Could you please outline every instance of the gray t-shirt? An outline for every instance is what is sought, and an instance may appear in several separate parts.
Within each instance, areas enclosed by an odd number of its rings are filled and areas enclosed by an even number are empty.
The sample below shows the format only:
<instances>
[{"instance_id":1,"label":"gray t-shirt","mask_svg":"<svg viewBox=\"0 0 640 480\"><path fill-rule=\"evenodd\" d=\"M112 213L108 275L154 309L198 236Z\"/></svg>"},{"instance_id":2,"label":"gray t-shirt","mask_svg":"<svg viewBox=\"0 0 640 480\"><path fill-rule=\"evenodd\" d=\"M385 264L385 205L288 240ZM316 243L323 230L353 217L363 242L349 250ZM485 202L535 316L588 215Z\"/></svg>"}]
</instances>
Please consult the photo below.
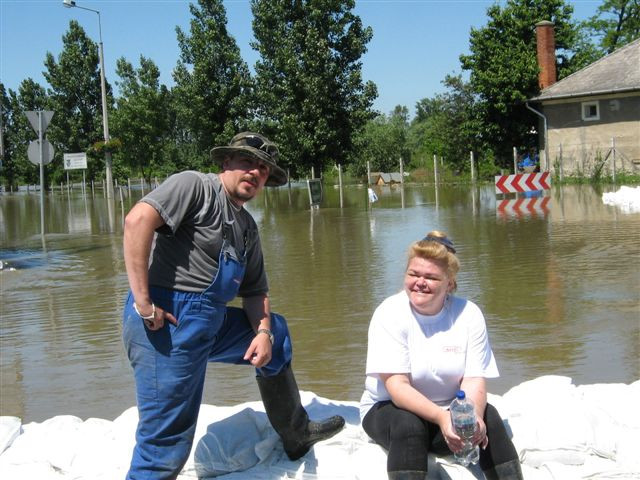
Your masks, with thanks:
<instances>
[{"instance_id":1,"label":"gray t-shirt","mask_svg":"<svg viewBox=\"0 0 640 480\"><path fill-rule=\"evenodd\" d=\"M243 208L238 208L229 200L218 176L194 171L186 171L171 176L157 188L141 199L156 209L166 223L157 230L152 250L149 271L149 285L189 292L202 292L211 284L218 270L218 263L222 242L222 227L224 218L232 222L232 244L239 253L243 251L246 236L246 269L244 278L239 290L239 296L246 297L268 293L268 285L257 226L251 215Z\"/></svg>"}]
</instances>

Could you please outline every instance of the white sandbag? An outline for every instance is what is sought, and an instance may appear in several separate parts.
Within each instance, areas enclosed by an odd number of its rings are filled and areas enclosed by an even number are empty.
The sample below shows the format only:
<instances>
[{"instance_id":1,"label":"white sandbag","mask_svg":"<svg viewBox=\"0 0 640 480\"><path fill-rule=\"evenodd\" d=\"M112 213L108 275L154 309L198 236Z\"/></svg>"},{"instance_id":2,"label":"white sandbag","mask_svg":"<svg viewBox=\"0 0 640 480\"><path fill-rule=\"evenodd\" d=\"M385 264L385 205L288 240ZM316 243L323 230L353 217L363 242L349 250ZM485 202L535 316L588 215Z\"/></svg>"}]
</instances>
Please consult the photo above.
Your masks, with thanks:
<instances>
[{"instance_id":1,"label":"white sandbag","mask_svg":"<svg viewBox=\"0 0 640 480\"><path fill-rule=\"evenodd\" d=\"M618 467L624 469L634 469L640 473L640 457L637 450L638 439L640 438L640 407L640 380L629 385L623 384L598 384L578 386L577 391L581 396L589 414L589 420L594 432L594 443L591 448L596 455L616 461Z\"/></svg>"},{"instance_id":2,"label":"white sandbag","mask_svg":"<svg viewBox=\"0 0 640 480\"><path fill-rule=\"evenodd\" d=\"M48 465L60 472L68 472L75 455L75 442L70 440L82 421L79 417L64 415L51 418L41 423L31 423L23 426L23 434L17 437L12 444L0 457L3 463L16 465L23 464L39 464Z\"/></svg>"},{"instance_id":3,"label":"white sandbag","mask_svg":"<svg viewBox=\"0 0 640 480\"><path fill-rule=\"evenodd\" d=\"M509 417L518 416L540 408L541 404L546 405L550 405L560 397L566 398L574 393L576 388L572 383L572 379L568 377L552 375L548 375L524 382L512 388L503 395L500 403L501 409L500 413L504 417Z\"/></svg>"},{"instance_id":4,"label":"white sandbag","mask_svg":"<svg viewBox=\"0 0 640 480\"><path fill-rule=\"evenodd\" d=\"M640 212L640 186L634 188L626 186L621 186L617 192L611 192L603 193L602 198L604 205L613 205L617 206L625 213L633 213Z\"/></svg>"},{"instance_id":5,"label":"white sandbag","mask_svg":"<svg viewBox=\"0 0 640 480\"><path fill-rule=\"evenodd\" d=\"M200 477L213 477L233 472L243 471L255 465L269 455L279 440L278 436L269 423L266 414L256 412L248 407L237 413L207 426L207 433L196 442L194 456L194 467L196 474Z\"/></svg>"},{"instance_id":6,"label":"white sandbag","mask_svg":"<svg viewBox=\"0 0 640 480\"><path fill-rule=\"evenodd\" d=\"M0 454L5 451L22 432L22 423L20 417L8 416L2 416L0 419Z\"/></svg>"},{"instance_id":7,"label":"white sandbag","mask_svg":"<svg viewBox=\"0 0 640 480\"><path fill-rule=\"evenodd\" d=\"M594 434L580 396L576 394L576 388L568 377L552 376L545 376L522 384L509 390L503 397L505 409L500 413L507 416L507 423L513 434L513 442L520 455L521 461L535 467L547 462L558 462L569 465L582 465L593 443Z\"/></svg>"},{"instance_id":8,"label":"white sandbag","mask_svg":"<svg viewBox=\"0 0 640 480\"><path fill-rule=\"evenodd\" d=\"M90 418L77 427L73 440L76 454L70 466L70 471L77 475L87 472L108 472L114 478L124 478L128 469L129 464L128 457L131 453L131 449L123 449L122 447L129 444L128 439L120 437L114 427L114 423L105 419ZM104 454L109 451L109 455Z\"/></svg>"},{"instance_id":9,"label":"white sandbag","mask_svg":"<svg viewBox=\"0 0 640 480\"><path fill-rule=\"evenodd\" d=\"M454 480L484 480L484 476L478 464L465 467L455 463L453 460L453 456L445 458L437 457L436 467L433 477L430 474L428 478L432 478L436 479L443 478ZM431 474L433 469L429 467L429 473Z\"/></svg>"},{"instance_id":10,"label":"white sandbag","mask_svg":"<svg viewBox=\"0 0 640 480\"><path fill-rule=\"evenodd\" d=\"M385 450L378 445L371 442L365 442L358 447L351 455L350 463L354 471L354 478L357 480L387 480L386 468L387 460L387 454Z\"/></svg>"},{"instance_id":11,"label":"white sandbag","mask_svg":"<svg viewBox=\"0 0 640 480\"><path fill-rule=\"evenodd\" d=\"M603 410L615 421L619 424L628 426L629 427L640 428L640 408L634 406L640 405L640 380L628 385L623 383L601 384L581 385L577 387L577 393L581 395L584 401L588 403L592 408L597 408Z\"/></svg>"},{"instance_id":12,"label":"white sandbag","mask_svg":"<svg viewBox=\"0 0 640 480\"><path fill-rule=\"evenodd\" d=\"M57 471L47 462L37 462L22 464L10 464L4 463L0 458L0 470L3 480L29 480L33 479L42 480L61 480L65 478L65 475Z\"/></svg>"}]
</instances>

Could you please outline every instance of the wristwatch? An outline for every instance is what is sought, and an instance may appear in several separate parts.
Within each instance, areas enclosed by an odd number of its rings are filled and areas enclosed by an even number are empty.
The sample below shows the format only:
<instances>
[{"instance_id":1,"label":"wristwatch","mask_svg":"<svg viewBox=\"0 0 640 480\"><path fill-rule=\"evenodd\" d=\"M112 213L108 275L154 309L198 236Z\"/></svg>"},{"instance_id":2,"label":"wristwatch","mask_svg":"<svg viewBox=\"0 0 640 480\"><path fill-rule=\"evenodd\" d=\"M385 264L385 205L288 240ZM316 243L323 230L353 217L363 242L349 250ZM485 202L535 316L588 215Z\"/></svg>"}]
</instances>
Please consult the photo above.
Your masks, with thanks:
<instances>
[{"instance_id":1,"label":"wristwatch","mask_svg":"<svg viewBox=\"0 0 640 480\"><path fill-rule=\"evenodd\" d=\"M262 333L267 334L272 345L274 344L274 336L272 332L270 330L266 329L259 329L257 332L257 334L261 334Z\"/></svg>"}]
</instances>

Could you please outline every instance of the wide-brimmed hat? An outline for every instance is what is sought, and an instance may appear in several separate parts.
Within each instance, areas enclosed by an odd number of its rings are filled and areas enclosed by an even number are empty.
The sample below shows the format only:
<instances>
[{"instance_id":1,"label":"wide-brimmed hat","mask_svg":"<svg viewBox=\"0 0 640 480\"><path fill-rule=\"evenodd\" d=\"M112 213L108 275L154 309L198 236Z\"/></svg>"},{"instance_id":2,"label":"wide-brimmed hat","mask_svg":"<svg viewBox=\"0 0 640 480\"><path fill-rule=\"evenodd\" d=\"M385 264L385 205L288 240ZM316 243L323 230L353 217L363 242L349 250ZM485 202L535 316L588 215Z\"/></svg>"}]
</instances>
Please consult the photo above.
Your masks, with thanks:
<instances>
[{"instance_id":1,"label":"wide-brimmed hat","mask_svg":"<svg viewBox=\"0 0 640 480\"><path fill-rule=\"evenodd\" d=\"M277 160L279 155L279 151L276 145L260 134L252 132L242 132L235 135L231 140L228 146L214 147L210 153L211 160L221 166L225 158L236 153L242 153L248 156L262 161L269 165L270 169L270 174L265 184L267 186L280 186L287 183L287 176L284 170L277 165Z\"/></svg>"}]
</instances>

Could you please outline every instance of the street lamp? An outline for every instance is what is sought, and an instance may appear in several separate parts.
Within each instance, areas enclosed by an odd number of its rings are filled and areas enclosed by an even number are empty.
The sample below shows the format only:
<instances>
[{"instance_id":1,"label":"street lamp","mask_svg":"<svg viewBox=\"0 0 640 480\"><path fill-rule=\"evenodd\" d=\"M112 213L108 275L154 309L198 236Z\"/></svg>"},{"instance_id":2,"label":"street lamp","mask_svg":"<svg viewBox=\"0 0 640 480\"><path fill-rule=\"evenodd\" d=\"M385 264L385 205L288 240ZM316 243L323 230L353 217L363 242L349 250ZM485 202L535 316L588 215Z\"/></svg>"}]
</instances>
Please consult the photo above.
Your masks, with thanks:
<instances>
[{"instance_id":1,"label":"street lamp","mask_svg":"<svg viewBox=\"0 0 640 480\"><path fill-rule=\"evenodd\" d=\"M105 145L109 140L109 135L108 118L106 92L105 75L103 48L101 29L100 12L89 8L78 6L74 0L63 0L63 5L68 8L77 8L93 12L98 15L99 33L99 55L101 79L102 110L103 118L103 130ZM106 183L107 187L107 199L113 199L112 167L112 161L111 154L105 146Z\"/></svg>"}]
</instances>

